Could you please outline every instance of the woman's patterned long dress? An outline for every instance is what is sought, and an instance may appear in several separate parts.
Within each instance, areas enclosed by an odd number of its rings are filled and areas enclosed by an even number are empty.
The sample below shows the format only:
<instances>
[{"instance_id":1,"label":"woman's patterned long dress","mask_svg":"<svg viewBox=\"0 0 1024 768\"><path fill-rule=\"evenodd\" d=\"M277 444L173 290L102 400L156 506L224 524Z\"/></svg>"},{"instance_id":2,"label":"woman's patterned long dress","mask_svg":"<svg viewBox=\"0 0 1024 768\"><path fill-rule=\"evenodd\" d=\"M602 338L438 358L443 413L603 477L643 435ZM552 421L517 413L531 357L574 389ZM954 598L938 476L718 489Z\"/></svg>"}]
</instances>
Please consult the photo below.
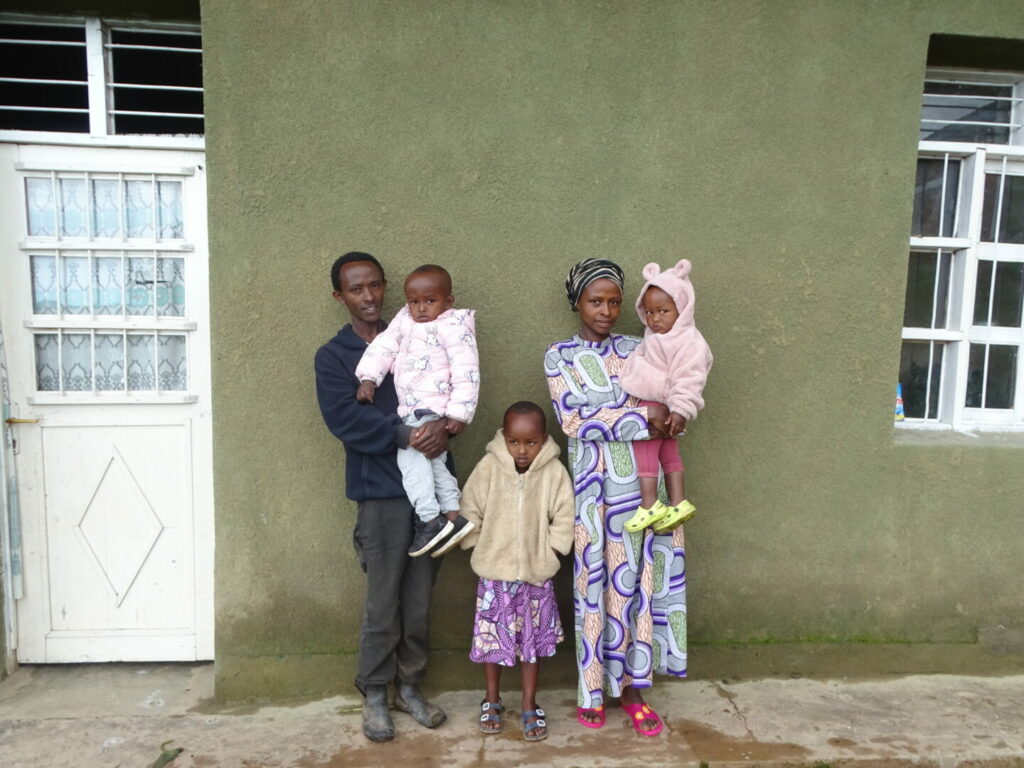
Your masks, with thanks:
<instances>
[{"instance_id":1,"label":"woman's patterned long dress","mask_svg":"<svg viewBox=\"0 0 1024 768\"><path fill-rule=\"evenodd\" d=\"M569 440L569 463L574 482L576 510L574 566L575 625L580 707L592 708L603 704L604 694L618 697L625 686L651 687L653 672L686 677L686 630L685 563L682 526L671 534L655 535L648 529L632 535L622 529L640 503L640 493L631 441L649 438L644 408L637 407L637 400L621 391L617 378L627 356L640 342L636 337L613 335L603 342L586 342L578 336L551 345L545 356L545 370L555 413Z\"/></svg>"}]
</instances>

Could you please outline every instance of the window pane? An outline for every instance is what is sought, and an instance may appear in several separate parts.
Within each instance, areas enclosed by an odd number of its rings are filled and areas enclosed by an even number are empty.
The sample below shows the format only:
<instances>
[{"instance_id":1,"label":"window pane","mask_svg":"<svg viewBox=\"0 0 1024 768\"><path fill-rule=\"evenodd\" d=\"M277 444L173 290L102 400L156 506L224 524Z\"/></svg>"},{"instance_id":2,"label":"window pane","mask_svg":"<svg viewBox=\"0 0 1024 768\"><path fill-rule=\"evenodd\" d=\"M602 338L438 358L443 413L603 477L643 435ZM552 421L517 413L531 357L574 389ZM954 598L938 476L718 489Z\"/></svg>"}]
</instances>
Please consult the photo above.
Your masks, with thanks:
<instances>
[{"instance_id":1,"label":"window pane","mask_svg":"<svg viewBox=\"0 0 1024 768\"><path fill-rule=\"evenodd\" d=\"M160 389L170 391L181 391L187 389L187 370L186 343L184 335L160 335L158 339L159 343L159 367Z\"/></svg>"},{"instance_id":2,"label":"window pane","mask_svg":"<svg viewBox=\"0 0 1024 768\"><path fill-rule=\"evenodd\" d=\"M939 342L923 342L905 341L902 345L899 380L901 385L905 416L909 418L937 418L941 380L941 374L944 344Z\"/></svg>"},{"instance_id":3,"label":"window pane","mask_svg":"<svg viewBox=\"0 0 1024 768\"><path fill-rule=\"evenodd\" d=\"M995 345L971 344L968 368L967 394L965 402L966 407L981 407L984 394L984 408L1012 409L1014 403L1014 389L1016 378L1017 347L1012 345ZM988 358L986 367L986 347Z\"/></svg>"},{"instance_id":4,"label":"window pane","mask_svg":"<svg viewBox=\"0 0 1024 768\"><path fill-rule=\"evenodd\" d=\"M88 233L86 220L87 212L86 187L85 179L59 179L59 185L61 196L61 222L62 235L68 237L87 237Z\"/></svg>"},{"instance_id":5,"label":"window pane","mask_svg":"<svg viewBox=\"0 0 1024 768\"><path fill-rule=\"evenodd\" d=\"M93 298L94 312L99 315L118 315L123 313L123 269L121 257L95 257L93 261Z\"/></svg>"},{"instance_id":6,"label":"window pane","mask_svg":"<svg viewBox=\"0 0 1024 768\"><path fill-rule=\"evenodd\" d=\"M0 23L0 38L10 41L0 44L0 77L30 79L74 81L70 83L36 83L0 82L0 104L11 106L79 110L75 112L0 110L0 129L88 132L88 101L86 79L86 55L84 26L79 22L76 26ZM44 44L53 41L70 43L74 45ZM33 40L35 44L18 43L14 40Z\"/></svg>"},{"instance_id":7,"label":"window pane","mask_svg":"<svg viewBox=\"0 0 1024 768\"><path fill-rule=\"evenodd\" d=\"M149 49L127 49L114 47L111 51L112 81L115 86L112 90L114 111L123 111L166 114L114 115L115 133L203 134L203 111L201 37L195 34L167 34L149 31L114 30L110 33L113 44L144 45ZM165 86L161 88L117 88L118 84Z\"/></svg>"},{"instance_id":8,"label":"window pane","mask_svg":"<svg viewBox=\"0 0 1024 768\"><path fill-rule=\"evenodd\" d=\"M56 208L53 193L53 186L50 178L26 178L26 195L28 234L32 236L40 236L51 237L56 234L55 217Z\"/></svg>"},{"instance_id":9,"label":"window pane","mask_svg":"<svg viewBox=\"0 0 1024 768\"><path fill-rule=\"evenodd\" d=\"M56 314L58 310L57 305L57 290L56 257L51 255L32 255L30 259L32 280L33 306L33 312L37 314Z\"/></svg>"},{"instance_id":10,"label":"window pane","mask_svg":"<svg viewBox=\"0 0 1024 768\"><path fill-rule=\"evenodd\" d=\"M946 160L942 158L936 159L927 158L918 160L914 199L911 235L919 237L937 236L950 237L954 235L954 229L960 166L960 161L953 159ZM945 173L945 185L942 184Z\"/></svg>"},{"instance_id":11,"label":"window pane","mask_svg":"<svg viewBox=\"0 0 1024 768\"><path fill-rule=\"evenodd\" d=\"M926 81L922 102L922 117L919 140L975 142L1009 144L1010 101L1000 100L1013 96L1013 87L1008 85L980 85ZM965 123L1000 123L1003 125L973 125Z\"/></svg>"},{"instance_id":12,"label":"window pane","mask_svg":"<svg viewBox=\"0 0 1024 768\"><path fill-rule=\"evenodd\" d=\"M36 371L36 386L38 391L59 391L60 385L58 370L59 365L58 348L58 339L57 334L50 333L48 334L35 334L34 339Z\"/></svg>"},{"instance_id":13,"label":"window pane","mask_svg":"<svg viewBox=\"0 0 1024 768\"><path fill-rule=\"evenodd\" d=\"M182 195L181 191L182 183L175 181L159 181L158 186L160 224L160 239L180 239L184 237L183 224Z\"/></svg>"},{"instance_id":14,"label":"window pane","mask_svg":"<svg viewBox=\"0 0 1024 768\"><path fill-rule=\"evenodd\" d=\"M91 310L90 305L90 291L89 258L80 256L61 256L62 271L61 276L61 294L62 312L69 314L89 314Z\"/></svg>"},{"instance_id":15,"label":"window pane","mask_svg":"<svg viewBox=\"0 0 1024 768\"><path fill-rule=\"evenodd\" d=\"M122 391L124 387L124 348L123 335L119 334L95 334L95 368L96 390L101 391Z\"/></svg>"},{"instance_id":16,"label":"window pane","mask_svg":"<svg viewBox=\"0 0 1024 768\"><path fill-rule=\"evenodd\" d=\"M163 316L184 316L185 309L184 259L180 257L164 257L158 259L158 269L156 289L157 314Z\"/></svg>"},{"instance_id":17,"label":"window pane","mask_svg":"<svg viewBox=\"0 0 1024 768\"><path fill-rule=\"evenodd\" d=\"M156 379L154 353L154 341L152 333L143 335L128 335L128 391L156 391Z\"/></svg>"},{"instance_id":18,"label":"window pane","mask_svg":"<svg viewBox=\"0 0 1024 768\"><path fill-rule=\"evenodd\" d=\"M903 326L907 327L930 328L944 328L946 324L947 306L949 288L950 270L952 255L950 251L932 252L912 251L909 258Z\"/></svg>"},{"instance_id":19,"label":"window pane","mask_svg":"<svg viewBox=\"0 0 1024 768\"><path fill-rule=\"evenodd\" d=\"M110 238L119 237L121 232L121 211L118 193L118 181L110 179L95 179L91 181L93 200L92 204L93 228L94 237L101 238Z\"/></svg>"},{"instance_id":20,"label":"window pane","mask_svg":"<svg viewBox=\"0 0 1024 768\"><path fill-rule=\"evenodd\" d=\"M92 363L90 334L66 333L61 336L61 358L63 385L64 391L92 391Z\"/></svg>"},{"instance_id":21,"label":"window pane","mask_svg":"<svg viewBox=\"0 0 1024 768\"><path fill-rule=\"evenodd\" d=\"M131 315L153 315L153 290L155 281L153 257L137 257L126 259L127 312Z\"/></svg>"},{"instance_id":22,"label":"window pane","mask_svg":"<svg viewBox=\"0 0 1024 768\"><path fill-rule=\"evenodd\" d=\"M125 190L125 211L127 238L153 238L155 235L153 227L153 184L149 181L128 181L124 182Z\"/></svg>"},{"instance_id":23,"label":"window pane","mask_svg":"<svg viewBox=\"0 0 1024 768\"><path fill-rule=\"evenodd\" d=\"M990 310L992 326L1021 327L1022 297L1024 293L1024 263L996 262L994 286L993 284L993 261L982 260L978 262L973 325L988 326Z\"/></svg>"},{"instance_id":24,"label":"window pane","mask_svg":"<svg viewBox=\"0 0 1024 768\"><path fill-rule=\"evenodd\" d=\"M999 216L999 231L996 233L996 225L1001 173L986 174L982 218L982 229L981 240L988 242L1013 243L1018 244L1024 243L1024 176L1005 175L1003 185L1001 212Z\"/></svg>"}]
</instances>

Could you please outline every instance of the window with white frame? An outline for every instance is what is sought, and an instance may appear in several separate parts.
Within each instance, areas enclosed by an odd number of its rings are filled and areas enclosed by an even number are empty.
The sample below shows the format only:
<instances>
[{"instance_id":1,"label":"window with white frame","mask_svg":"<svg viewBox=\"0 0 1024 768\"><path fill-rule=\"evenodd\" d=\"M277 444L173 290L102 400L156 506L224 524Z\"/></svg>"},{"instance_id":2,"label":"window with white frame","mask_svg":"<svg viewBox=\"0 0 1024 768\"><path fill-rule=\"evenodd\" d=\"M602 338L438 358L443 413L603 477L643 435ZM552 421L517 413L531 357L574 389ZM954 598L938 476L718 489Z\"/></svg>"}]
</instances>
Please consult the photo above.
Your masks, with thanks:
<instances>
[{"instance_id":1,"label":"window with white frame","mask_svg":"<svg viewBox=\"0 0 1024 768\"><path fill-rule=\"evenodd\" d=\"M1024 154L1024 100L1024 73L1007 73L928 69L925 82L908 265L899 378L906 417L903 424L911 426L951 426L958 429L1024 429Z\"/></svg>"},{"instance_id":2,"label":"window with white frame","mask_svg":"<svg viewBox=\"0 0 1024 768\"><path fill-rule=\"evenodd\" d=\"M0 130L55 131L106 136L136 134L203 134L203 111L201 36L195 25L106 22L96 18L44 20L3 15L0 19Z\"/></svg>"}]
</instances>

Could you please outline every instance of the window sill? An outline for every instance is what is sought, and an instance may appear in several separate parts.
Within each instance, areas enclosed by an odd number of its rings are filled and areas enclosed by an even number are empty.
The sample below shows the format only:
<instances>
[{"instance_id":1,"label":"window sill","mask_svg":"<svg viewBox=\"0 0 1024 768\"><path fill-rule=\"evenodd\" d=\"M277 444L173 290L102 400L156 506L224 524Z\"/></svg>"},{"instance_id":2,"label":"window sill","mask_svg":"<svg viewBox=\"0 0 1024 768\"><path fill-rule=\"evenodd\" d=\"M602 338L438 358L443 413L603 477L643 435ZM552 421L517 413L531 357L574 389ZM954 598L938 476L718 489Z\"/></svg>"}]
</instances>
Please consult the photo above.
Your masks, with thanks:
<instances>
[{"instance_id":1,"label":"window sill","mask_svg":"<svg viewBox=\"0 0 1024 768\"><path fill-rule=\"evenodd\" d=\"M175 405L180 404L191 404L198 401L198 395L183 393L125 395L117 393L104 394L100 393L68 393L63 395L56 393L40 393L33 396L28 396L27 400L30 405L92 405L157 404Z\"/></svg>"},{"instance_id":2,"label":"window sill","mask_svg":"<svg viewBox=\"0 0 1024 768\"><path fill-rule=\"evenodd\" d=\"M76 133L18 130L0 130L0 143L85 146L116 148L196 150L202 151L205 147L205 137L201 135L128 134L118 135L96 136L86 133Z\"/></svg>"},{"instance_id":3,"label":"window sill","mask_svg":"<svg viewBox=\"0 0 1024 768\"><path fill-rule=\"evenodd\" d=\"M948 447L952 446L1024 449L1024 432L996 431L957 431L950 428L941 429L932 427L928 428L916 428L910 425L902 425L894 429L893 443L898 446L925 446Z\"/></svg>"}]
</instances>

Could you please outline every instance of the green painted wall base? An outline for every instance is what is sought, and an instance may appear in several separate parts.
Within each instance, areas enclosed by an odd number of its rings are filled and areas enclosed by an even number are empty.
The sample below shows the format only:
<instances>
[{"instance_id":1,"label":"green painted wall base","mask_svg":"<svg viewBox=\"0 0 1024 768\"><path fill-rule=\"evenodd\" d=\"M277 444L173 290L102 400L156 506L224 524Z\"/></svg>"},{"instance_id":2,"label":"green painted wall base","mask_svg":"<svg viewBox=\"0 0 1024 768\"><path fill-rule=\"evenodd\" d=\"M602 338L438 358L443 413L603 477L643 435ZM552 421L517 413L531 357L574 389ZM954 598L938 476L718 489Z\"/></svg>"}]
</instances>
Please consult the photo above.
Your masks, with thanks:
<instances>
[{"instance_id":1,"label":"green painted wall base","mask_svg":"<svg viewBox=\"0 0 1024 768\"><path fill-rule=\"evenodd\" d=\"M1024 631L996 630L982 635L977 643L798 643L709 645L691 646L689 680L731 680L804 677L822 679L846 678L861 679L913 674L998 675L1020 673L1024 668ZM355 654L270 657L222 657L216 663L217 699L220 704L257 701L312 700L334 695L354 693ZM483 686L482 669L467 660L465 650L441 650L433 652L426 687L432 691L475 689ZM542 685L545 689L572 688L576 685L575 657L563 652L543 662ZM514 690L518 684L518 671L510 671L506 685ZM656 678L656 685L684 683L671 677Z\"/></svg>"}]
</instances>

